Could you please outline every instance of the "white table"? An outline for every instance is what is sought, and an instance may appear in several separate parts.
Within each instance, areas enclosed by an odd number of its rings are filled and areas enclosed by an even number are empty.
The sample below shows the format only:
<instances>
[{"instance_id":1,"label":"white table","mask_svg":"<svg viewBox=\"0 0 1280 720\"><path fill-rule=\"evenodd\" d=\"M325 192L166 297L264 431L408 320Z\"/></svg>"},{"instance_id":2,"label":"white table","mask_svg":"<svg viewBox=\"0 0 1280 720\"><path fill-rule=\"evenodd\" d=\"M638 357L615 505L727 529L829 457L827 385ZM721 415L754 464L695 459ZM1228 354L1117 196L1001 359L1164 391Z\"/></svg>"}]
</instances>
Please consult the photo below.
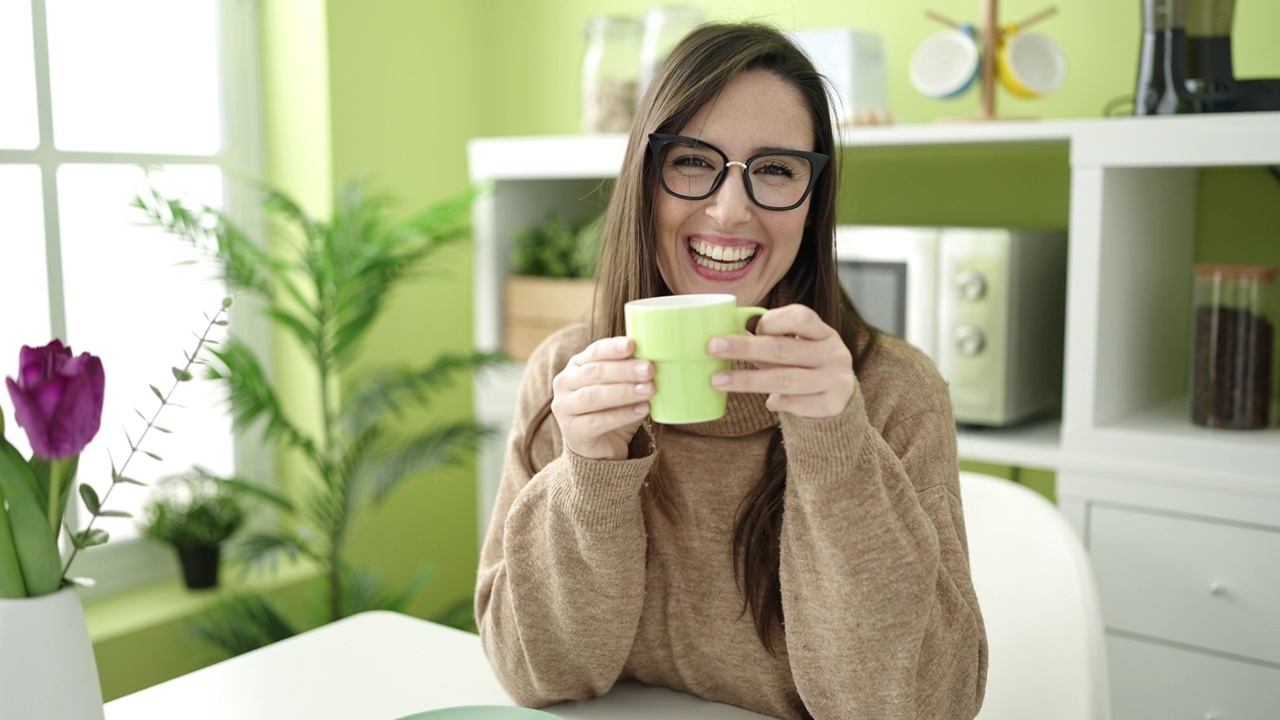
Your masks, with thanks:
<instances>
[{"instance_id":1,"label":"white table","mask_svg":"<svg viewBox=\"0 0 1280 720\"><path fill-rule=\"evenodd\" d=\"M426 710L459 705L515 705L496 680L477 635L392 612L372 612L356 615L107 703L105 707L105 720L390 720ZM766 716L672 691L633 683L621 683L605 696L591 701L559 704L545 710L567 720L679 718L693 720L741 720Z\"/></svg>"}]
</instances>

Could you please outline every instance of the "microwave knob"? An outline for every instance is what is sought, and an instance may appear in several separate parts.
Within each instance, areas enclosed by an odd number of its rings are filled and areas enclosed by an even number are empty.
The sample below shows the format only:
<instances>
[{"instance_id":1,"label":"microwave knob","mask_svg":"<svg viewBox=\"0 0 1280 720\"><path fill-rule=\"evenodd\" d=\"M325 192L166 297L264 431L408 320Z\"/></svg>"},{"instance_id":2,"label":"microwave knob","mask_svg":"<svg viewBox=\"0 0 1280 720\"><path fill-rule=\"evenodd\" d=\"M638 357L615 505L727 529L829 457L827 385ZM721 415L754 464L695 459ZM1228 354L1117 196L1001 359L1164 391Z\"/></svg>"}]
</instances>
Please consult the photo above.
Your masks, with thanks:
<instances>
[{"instance_id":1,"label":"microwave knob","mask_svg":"<svg viewBox=\"0 0 1280 720\"><path fill-rule=\"evenodd\" d=\"M981 352L985 345L985 336L981 329L974 325L961 325L954 330L954 338L956 347L960 354L966 356L974 356Z\"/></svg>"},{"instance_id":2,"label":"microwave knob","mask_svg":"<svg viewBox=\"0 0 1280 720\"><path fill-rule=\"evenodd\" d=\"M983 297L987 289L987 284L984 276L980 271L969 269L956 274L954 281L961 297L966 300L975 301Z\"/></svg>"}]
</instances>

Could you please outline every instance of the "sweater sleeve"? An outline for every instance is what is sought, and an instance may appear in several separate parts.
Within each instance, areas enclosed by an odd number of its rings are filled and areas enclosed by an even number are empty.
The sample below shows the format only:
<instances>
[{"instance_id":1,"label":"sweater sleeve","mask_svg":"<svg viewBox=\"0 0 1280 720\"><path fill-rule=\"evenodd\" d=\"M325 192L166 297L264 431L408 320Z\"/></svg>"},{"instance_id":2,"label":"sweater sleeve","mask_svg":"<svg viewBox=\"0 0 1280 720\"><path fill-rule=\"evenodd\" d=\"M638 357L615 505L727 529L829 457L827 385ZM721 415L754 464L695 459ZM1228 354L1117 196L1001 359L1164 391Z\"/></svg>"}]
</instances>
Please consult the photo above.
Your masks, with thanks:
<instances>
[{"instance_id":1,"label":"sweater sleeve","mask_svg":"<svg viewBox=\"0 0 1280 720\"><path fill-rule=\"evenodd\" d=\"M787 650L795 683L806 706L815 717L934 718L974 718L982 702L987 666L987 638L970 577L967 546L959 495L955 428L945 384L935 374L904 386L901 406L888 413L879 430L869 419L861 386L842 415L829 419L781 418L788 465L780 570Z\"/></svg>"},{"instance_id":2,"label":"sweater sleeve","mask_svg":"<svg viewBox=\"0 0 1280 720\"><path fill-rule=\"evenodd\" d=\"M653 457L611 462L583 458L562 447L553 416L537 427L530 427L531 419L551 396L551 380L563 366L569 353L544 346L530 358L522 383L499 490L480 560L475 601L478 627L488 659L507 692L523 706L542 706L563 700L592 698L608 691L617 680L630 653L641 614L645 585L646 540L640 492ZM546 463L531 476L520 456L527 433L534 433L534 461Z\"/></svg>"}]
</instances>

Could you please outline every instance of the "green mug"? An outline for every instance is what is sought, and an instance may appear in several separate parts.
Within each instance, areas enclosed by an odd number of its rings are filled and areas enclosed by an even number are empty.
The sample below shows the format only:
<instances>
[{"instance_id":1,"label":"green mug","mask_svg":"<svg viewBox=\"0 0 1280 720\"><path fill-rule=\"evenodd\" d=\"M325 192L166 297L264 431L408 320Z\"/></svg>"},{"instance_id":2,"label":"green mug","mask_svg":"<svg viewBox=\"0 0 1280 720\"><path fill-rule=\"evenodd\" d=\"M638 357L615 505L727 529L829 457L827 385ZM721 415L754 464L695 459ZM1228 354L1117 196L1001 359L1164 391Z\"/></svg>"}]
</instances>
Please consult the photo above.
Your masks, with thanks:
<instances>
[{"instance_id":1,"label":"green mug","mask_svg":"<svg viewBox=\"0 0 1280 720\"><path fill-rule=\"evenodd\" d=\"M635 357L651 361L655 367L654 386L655 392L650 401L650 416L656 422L667 424L697 423L721 418L726 411L727 393L713 387L710 380L713 374L729 369L731 362L710 356L706 348L713 337L745 333L747 319L766 313L766 308L753 306L739 307L735 296L730 294L690 294L650 298L628 302L625 306L626 335L635 342Z\"/></svg>"}]
</instances>

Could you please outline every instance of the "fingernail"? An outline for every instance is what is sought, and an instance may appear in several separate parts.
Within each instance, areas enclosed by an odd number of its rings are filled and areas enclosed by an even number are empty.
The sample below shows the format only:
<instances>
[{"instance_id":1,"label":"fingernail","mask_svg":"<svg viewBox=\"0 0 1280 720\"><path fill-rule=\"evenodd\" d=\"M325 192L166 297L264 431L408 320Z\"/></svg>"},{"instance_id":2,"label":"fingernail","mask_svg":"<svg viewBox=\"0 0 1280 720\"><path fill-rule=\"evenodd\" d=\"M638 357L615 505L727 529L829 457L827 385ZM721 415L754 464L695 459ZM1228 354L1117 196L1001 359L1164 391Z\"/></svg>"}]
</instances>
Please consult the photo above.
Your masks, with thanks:
<instances>
[{"instance_id":1,"label":"fingernail","mask_svg":"<svg viewBox=\"0 0 1280 720\"><path fill-rule=\"evenodd\" d=\"M729 382L729 375L726 373L717 373L712 376L712 385L717 388L726 386Z\"/></svg>"},{"instance_id":2,"label":"fingernail","mask_svg":"<svg viewBox=\"0 0 1280 720\"><path fill-rule=\"evenodd\" d=\"M635 386L635 390L637 394L645 396L651 395L653 391L653 387L652 383L640 383Z\"/></svg>"},{"instance_id":3,"label":"fingernail","mask_svg":"<svg viewBox=\"0 0 1280 720\"><path fill-rule=\"evenodd\" d=\"M625 338L617 340L616 346L617 350L621 352L626 352L628 348L629 340Z\"/></svg>"},{"instance_id":4,"label":"fingernail","mask_svg":"<svg viewBox=\"0 0 1280 720\"><path fill-rule=\"evenodd\" d=\"M650 366L647 361L639 361L633 366L635 375L641 377L647 376Z\"/></svg>"},{"instance_id":5,"label":"fingernail","mask_svg":"<svg viewBox=\"0 0 1280 720\"><path fill-rule=\"evenodd\" d=\"M633 412L638 415L644 415L648 413L648 403L641 403L643 404L633 405Z\"/></svg>"},{"instance_id":6,"label":"fingernail","mask_svg":"<svg viewBox=\"0 0 1280 720\"><path fill-rule=\"evenodd\" d=\"M728 349L728 344L726 340L719 338L715 338L710 341L709 346L709 353L718 354L724 352Z\"/></svg>"}]
</instances>

